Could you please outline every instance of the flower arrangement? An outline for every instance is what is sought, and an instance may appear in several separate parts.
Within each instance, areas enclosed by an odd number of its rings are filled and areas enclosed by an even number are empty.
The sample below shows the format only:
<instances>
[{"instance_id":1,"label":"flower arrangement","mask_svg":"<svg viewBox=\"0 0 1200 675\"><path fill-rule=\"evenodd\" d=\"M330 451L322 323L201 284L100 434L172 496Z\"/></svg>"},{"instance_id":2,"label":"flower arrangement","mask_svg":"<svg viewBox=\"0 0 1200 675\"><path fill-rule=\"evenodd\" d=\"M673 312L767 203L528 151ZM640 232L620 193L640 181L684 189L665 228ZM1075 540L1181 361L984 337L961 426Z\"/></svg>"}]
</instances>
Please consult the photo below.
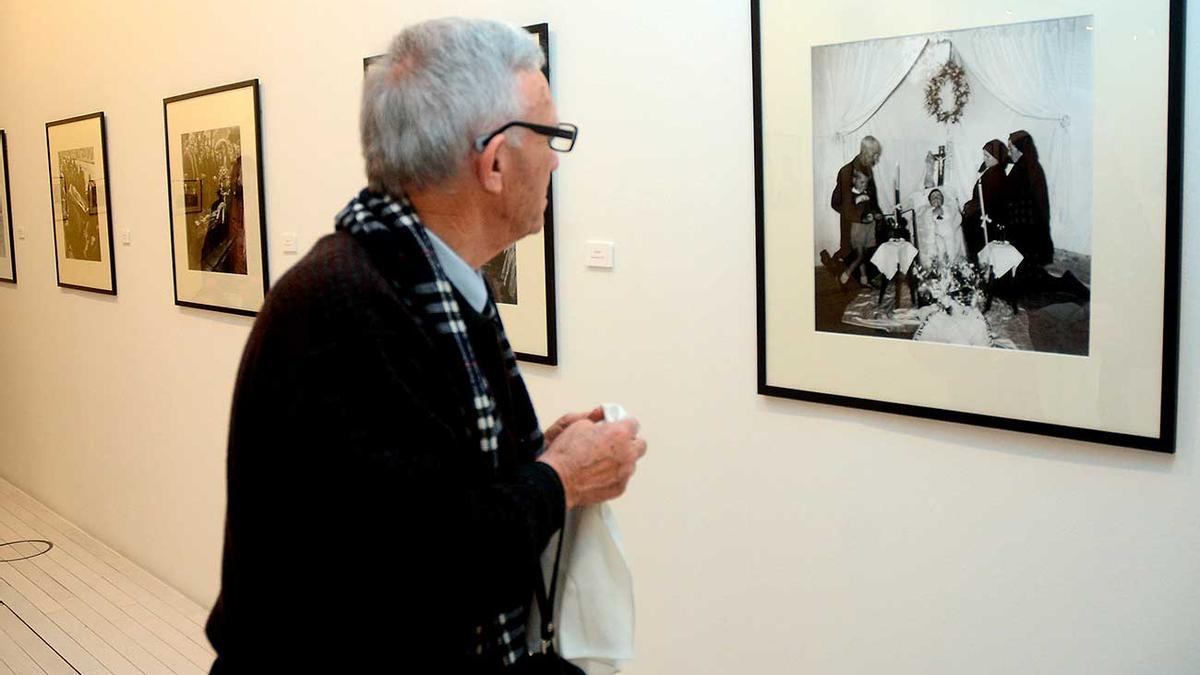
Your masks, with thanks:
<instances>
[{"instance_id":1,"label":"flower arrangement","mask_svg":"<svg viewBox=\"0 0 1200 675\"><path fill-rule=\"evenodd\" d=\"M919 288L920 305L938 305L947 310L951 310L956 306L967 308L976 307L981 297L984 277L974 264L964 261L951 264L944 260L935 260L927 267L917 263L913 265L912 276L916 278Z\"/></svg>"},{"instance_id":2,"label":"flower arrangement","mask_svg":"<svg viewBox=\"0 0 1200 675\"><path fill-rule=\"evenodd\" d=\"M971 92L963 67L949 59L931 78L927 84L925 91L925 107L928 113L940 123L947 123L954 124L960 121L965 107L970 100ZM953 108L946 110L942 98L942 88L948 81L951 85L954 98Z\"/></svg>"}]
</instances>

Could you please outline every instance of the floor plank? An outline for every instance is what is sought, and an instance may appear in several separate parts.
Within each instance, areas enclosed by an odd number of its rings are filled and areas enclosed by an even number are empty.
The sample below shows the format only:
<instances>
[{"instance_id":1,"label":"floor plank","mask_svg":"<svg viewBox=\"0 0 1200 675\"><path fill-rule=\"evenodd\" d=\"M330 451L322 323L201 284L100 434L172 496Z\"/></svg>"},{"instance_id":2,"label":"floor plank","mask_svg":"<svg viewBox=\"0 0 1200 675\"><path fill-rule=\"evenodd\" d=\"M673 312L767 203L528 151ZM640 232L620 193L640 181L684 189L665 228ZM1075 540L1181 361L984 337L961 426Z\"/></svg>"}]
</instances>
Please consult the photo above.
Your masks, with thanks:
<instances>
[{"instance_id":1,"label":"floor plank","mask_svg":"<svg viewBox=\"0 0 1200 675\"><path fill-rule=\"evenodd\" d=\"M0 675L45 673L49 675L158 674L204 675L210 667L215 656L202 631L208 611L9 483L0 478ZM2 545L25 540L48 540L54 545L45 553L43 545L27 543Z\"/></svg>"},{"instance_id":2,"label":"floor plank","mask_svg":"<svg viewBox=\"0 0 1200 675\"><path fill-rule=\"evenodd\" d=\"M0 608L0 629L15 641L23 651L48 675L75 675L75 669L58 653L53 649L36 633L10 608Z\"/></svg>"},{"instance_id":3,"label":"floor plank","mask_svg":"<svg viewBox=\"0 0 1200 675\"><path fill-rule=\"evenodd\" d=\"M14 672L31 675L45 673L19 645L13 637L4 630L0 630L0 660Z\"/></svg>"},{"instance_id":4,"label":"floor plank","mask_svg":"<svg viewBox=\"0 0 1200 675\"><path fill-rule=\"evenodd\" d=\"M0 603L8 607L23 620L27 622L34 631L52 645L71 665L80 670L93 670L100 667L100 663L88 650L85 646L87 639L81 640L71 635L61 626L54 621L52 617L39 611L14 588L4 583L0 583Z\"/></svg>"}]
</instances>

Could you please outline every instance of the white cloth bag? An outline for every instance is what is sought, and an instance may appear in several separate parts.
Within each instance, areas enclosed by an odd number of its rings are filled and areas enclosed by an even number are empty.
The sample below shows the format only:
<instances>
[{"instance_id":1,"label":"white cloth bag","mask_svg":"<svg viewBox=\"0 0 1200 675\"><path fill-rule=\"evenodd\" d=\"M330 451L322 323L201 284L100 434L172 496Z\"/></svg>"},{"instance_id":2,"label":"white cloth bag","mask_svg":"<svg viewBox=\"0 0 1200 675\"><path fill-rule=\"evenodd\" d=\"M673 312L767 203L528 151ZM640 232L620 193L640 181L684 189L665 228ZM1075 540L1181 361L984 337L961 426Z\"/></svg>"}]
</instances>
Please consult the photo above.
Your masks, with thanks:
<instances>
[{"instance_id":1,"label":"white cloth bag","mask_svg":"<svg viewBox=\"0 0 1200 675\"><path fill-rule=\"evenodd\" d=\"M572 509L566 515L563 531L565 537L560 565L560 578L554 604L556 623L556 650L564 658L591 675L613 675L619 672L622 663L633 659L634 609L632 577L613 511L607 503ZM540 614L535 601L532 606L526 632L530 650L540 648ZM553 570L557 539L552 537L541 558L544 579L548 583ZM604 404L605 422L617 421L629 416L620 405Z\"/></svg>"}]
</instances>

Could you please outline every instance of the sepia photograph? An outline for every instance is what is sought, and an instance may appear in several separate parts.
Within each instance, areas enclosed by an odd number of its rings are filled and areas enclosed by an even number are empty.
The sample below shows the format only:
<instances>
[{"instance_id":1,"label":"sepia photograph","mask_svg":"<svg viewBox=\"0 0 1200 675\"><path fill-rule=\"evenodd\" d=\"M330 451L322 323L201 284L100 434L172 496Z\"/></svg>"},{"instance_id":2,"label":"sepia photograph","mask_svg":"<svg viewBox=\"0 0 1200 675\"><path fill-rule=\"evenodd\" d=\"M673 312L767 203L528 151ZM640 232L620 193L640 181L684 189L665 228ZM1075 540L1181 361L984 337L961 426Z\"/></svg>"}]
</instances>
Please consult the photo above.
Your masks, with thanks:
<instances>
[{"instance_id":1,"label":"sepia photograph","mask_svg":"<svg viewBox=\"0 0 1200 675\"><path fill-rule=\"evenodd\" d=\"M258 80L251 80L163 99L164 110L169 214L176 305L250 316L256 315L269 287Z\"/></svg>"},{"instance_id":2,"label":"sepia photograph","mask_svg":"<svg viewBox=\"0 0 1200 675\"><path fill-rule=\"evenodd\" d=\"M241 176L241 136L239 127L233 126L181 134L184 177L184 198L186 218L189 269L234 274L246 274L246 245L244 221L244 201Z\"/></svg>"},{"instance_id":3,"label":"sepia photograph","mask_svg":"<svg viewBox=\"0 0 1200 675\"><path fill-rule=\"evenodd\" d=\"M814 175L814 269L817 331L1084 356L1089 353L1092 228L1092 55L1093 17L1086 16L812 47Z\"/></svg>"},{"instance_id":4,"label":"sepia photograph","mask_svg":"<svg viewBox=\"0 0 1200 675\"><path fill-rule=\"evenodd\" d=\"M107 174L107 158L105 120L102 112L46 123L47 153L58 280L59 287L116 295L116 282L109 185Z\"/></svg>"},{"instance_id":5,"label":"sepia photograph","mask_svg":"<svg viewBox=\"0 0 1200 675\"><path fill-rule=\"evenodd\" d=\"M93 208L96 191L95 174L97 167L94 148L86 147L59 151L58 156L61 215L64 238L65 256L72 259L94 261L100 261L100 230L97 210Z\"/></svg>"}]
</instances>

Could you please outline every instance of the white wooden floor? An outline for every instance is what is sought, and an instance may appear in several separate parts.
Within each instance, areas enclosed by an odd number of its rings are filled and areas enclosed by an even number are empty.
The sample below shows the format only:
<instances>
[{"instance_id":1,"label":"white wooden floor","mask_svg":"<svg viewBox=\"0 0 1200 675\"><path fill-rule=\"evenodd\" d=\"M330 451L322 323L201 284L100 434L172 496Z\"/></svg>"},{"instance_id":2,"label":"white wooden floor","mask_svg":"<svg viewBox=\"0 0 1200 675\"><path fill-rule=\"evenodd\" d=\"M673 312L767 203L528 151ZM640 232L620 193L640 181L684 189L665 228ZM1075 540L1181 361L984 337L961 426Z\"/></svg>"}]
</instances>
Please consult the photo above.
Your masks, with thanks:
<instances>
[{"instance_id":1,"label":"white wooden floor","mask_svg":"<svg viewBox=\"0 0 1200 675\"><path fill-rule=\"evenodd\" d=\"M29 544L6 546L2 543L33 539L49 540L54 546L48 553L22 561L0 563L0 673L86 675L97 673L207 673L214 657L203 633L206 610L104 545L8 483L0 479L0 561L34 554L46 546Z\"/></svg>"}]
</instances>

